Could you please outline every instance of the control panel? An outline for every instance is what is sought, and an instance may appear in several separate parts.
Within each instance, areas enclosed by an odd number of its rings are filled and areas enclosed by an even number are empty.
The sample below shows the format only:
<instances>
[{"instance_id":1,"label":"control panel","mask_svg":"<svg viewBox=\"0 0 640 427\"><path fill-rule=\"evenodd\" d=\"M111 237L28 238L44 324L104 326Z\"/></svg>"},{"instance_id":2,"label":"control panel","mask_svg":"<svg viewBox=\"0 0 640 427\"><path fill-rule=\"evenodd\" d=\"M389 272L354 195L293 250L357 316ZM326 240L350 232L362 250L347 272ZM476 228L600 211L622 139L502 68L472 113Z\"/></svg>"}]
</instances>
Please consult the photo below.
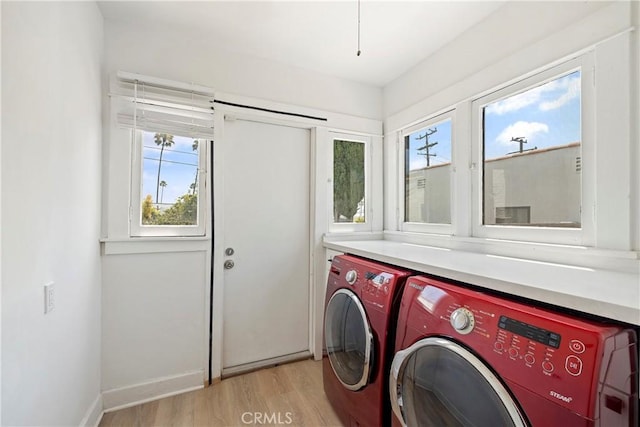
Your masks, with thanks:
<instances>
[{"instance_id":1,"label":"control panel","mask_svg":"<svg viewBox=\"0 0 640 427\"><path fill-rule=\"evenodd\" d=\"M505 360L510 362L521 363L527 368L534 368L534 371L541 372L544 376L557 378L562 375L577 377L582 374L584 363L582 354L586 351L586 344L581 339L571 339L568 343L563 340L560 334L502 316L500 316L493 346L494 353L506 356ZM513 328L514 323L518 326Z\"/></svg>"},{"instance_id":2,"label":"control panel","mask_svg":"<svg viewBox=\"0 0 640 427\"><path fill-rule=\"evenodd\" d=\"M378 309L383 309L391 302L395 288L397 282L407 276L408 272L347 255L335 256L331 266L329 277L328 286L337 288L344 287L351 289L362 298L363 302L371 304Z\"/></svg>"},{"instance_id":3,"label":"control panel","mask_svg":"<svg viewBox=\"0 0 640 427\"><path fill-rule=\"evenodd\" d=\"M457 335L474 334L474 339L490 342L493 354L501 356L501 364L506 363L511 364L515 370L532 370L526 374L535 373L551 378L557 378L561 376L577 377L581 376L584 370L586 351L587 361L591 361L594 356L588 353L584 338L580 339L567 334L567 339L563 339L562 334L503 314L499 307L487 307L486 303L479 302L475 303L470 302L465 304L451 304L446 311L444 317L449 323Z\"/></svg>"}]
</instances>

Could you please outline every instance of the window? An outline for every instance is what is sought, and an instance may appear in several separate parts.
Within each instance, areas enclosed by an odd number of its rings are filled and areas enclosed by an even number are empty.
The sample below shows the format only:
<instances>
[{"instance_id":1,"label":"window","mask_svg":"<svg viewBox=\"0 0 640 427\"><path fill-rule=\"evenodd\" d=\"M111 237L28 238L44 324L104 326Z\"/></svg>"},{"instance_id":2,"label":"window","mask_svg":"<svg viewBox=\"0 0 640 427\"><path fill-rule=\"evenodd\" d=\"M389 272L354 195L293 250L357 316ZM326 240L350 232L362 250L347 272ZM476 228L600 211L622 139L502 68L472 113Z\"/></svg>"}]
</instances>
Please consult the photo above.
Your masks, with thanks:
<instances>
[{"instance_id":1,"label":"window","mask_svg":"<svg viewBox=\"0 0 640 427\"><path fill-rule=\"evenodd\" d=\"M451 203L452 143L452 112L436 117L406 130L402 132L404 151L404 156L402 172L403 176L401 180L404 184L403 194L404 216L403 231L438 231L431 226L440 227L451 224Z\"/></svg>"},{"instance_id":2,"label":"window","mask_svg":"<svg viewBox=\"0 0 640 427\"><path fill-rule=\"evenodd\" d=\"M585 129L593 120L586 120L593 94L591 66L585 66L590 57L585 55L473 101L472 110L475 118L473 148L478 164L473 192L476 208L474 215L474 234L478 236L561 243L582 243L585 217L591 223L590 213L584 210L585 199L592 193L590 181L593 171L585 168L584 158L589 158L592 143Z\"/></svg>"},{"instance_id":3,"label":"window","mask_svg":"<svg viewBox=\"0 0 640 427\"><path fill-rule=\"evenodd\" d=\"M333 171L333 222L338 223L362 223L366 221L365 196L365 146L363 142L334 139Z\"/></svg>"},{"instance_id":4,"label":"window","mask_svg":"<svg viewBox=\"0 0 640 427\"><path fill-rule=\"evenodd\" d=\"M157 133L145 131L140 131L142 154L142 183L140 221L140 226L164 226L169 225L198 226L199 210L198 198L200 194L201 151L206 145L206 140L190 138L166 133Z\"/></svg>"},{"instance_id":5,"label":"window","mask_svg":"<svg viewBox=\"0 0 640 427\"><path fill-rule=\"evenodd\" d=\"M370 229L369 183L368 183L370 144L369 138L352 135L331 133L332 153L332 187L331 220L330 229L334 231L352 231Z\"/></svg>"},{"instance_id":6,"label":"window","mask_svg":"<svg viewBox=\"0 0 640 427\"><path fill-rule=\"evenodd\" d=\"M131 130L133 149L131 183L130 231L132 236L205 236L207 144L213 139L213 124L212 93L210 89L134 74L120 72L117 76L115 87L116 93L113 97L118 125Z\"/></svg>"},{"instance_id":7,"label":"window","mask_svg":"<svg viewBox=\"0 0 640 427\"><path fill-rule=\"evenodd\" d=\"M488 225L498 224L580 228L581 184L580 170L575 167L581 156L581 73L577 70L519 93L492 102L482 108L483 120L483 206L483 224ZM528 206L527 221L524 215L505 215L506 210L514 211L513 206Z\"/></svg>"}]
</instances>

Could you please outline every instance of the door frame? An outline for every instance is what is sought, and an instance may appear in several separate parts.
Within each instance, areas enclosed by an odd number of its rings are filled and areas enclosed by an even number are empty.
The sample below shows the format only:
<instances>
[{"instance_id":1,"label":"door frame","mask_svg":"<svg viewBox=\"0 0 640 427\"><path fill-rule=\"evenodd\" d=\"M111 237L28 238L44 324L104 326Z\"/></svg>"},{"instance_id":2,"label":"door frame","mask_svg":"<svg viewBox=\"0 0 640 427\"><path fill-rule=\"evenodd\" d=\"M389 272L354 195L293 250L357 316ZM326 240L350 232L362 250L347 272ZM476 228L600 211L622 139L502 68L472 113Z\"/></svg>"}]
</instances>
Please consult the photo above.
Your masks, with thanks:
<instances>
[{"instance_id":1,"label":"door frame","mask_svg":"<svg viewBox=\"0 0 640 427\"><path fill-rule=\"evenodd\" d=\"M309 242L309 258L308 262L309 278L308 282L309 292L309 317L308 322L309 338L308 349L311 354L316 355L316 343L315 334L317 319L317 296L315 290L314 260L316 256L315 234L316 224L316 173L316 139L318 124L317 120L293 117L285 119L276 116L272 113L263 113L230 106L216 106L216 114L214 120L213 164L210 168L213 192L212 202L208 207L212 220L212 229L213 251L208 261L213 280L210 297L207 301L208 306L206 312L211 323L211 332L207 331L206 345L207 359L210 365L207 369L214 383L220 381L222 375L223 341L223 328L224 318L223 313L225 278L223 264L224 256L224 190L225 162L223 156L225 119L252 121L271 125L293 127L310 131L309 148L309 228L308 232Z\"/></svg>"}]
</instances>

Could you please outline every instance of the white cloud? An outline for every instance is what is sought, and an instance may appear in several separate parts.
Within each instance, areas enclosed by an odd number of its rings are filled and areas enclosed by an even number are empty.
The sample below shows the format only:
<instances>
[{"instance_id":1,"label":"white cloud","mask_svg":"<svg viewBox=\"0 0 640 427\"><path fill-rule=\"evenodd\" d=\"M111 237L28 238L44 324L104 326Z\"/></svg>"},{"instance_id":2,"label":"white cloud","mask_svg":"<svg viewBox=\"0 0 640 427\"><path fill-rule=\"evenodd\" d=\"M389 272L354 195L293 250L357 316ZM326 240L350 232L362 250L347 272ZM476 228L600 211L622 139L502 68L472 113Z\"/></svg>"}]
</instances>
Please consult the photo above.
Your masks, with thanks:
<instances>
[{"instance_id":1,"label":"white cloud","mask_svg":"<svg viewBox=\"0 0 640 427\"><path fill-rule=\"evenodd\" d=\"M500 115L514 111L516 111L538 102L542 94L544 86L541 86L519 94L491 104L486 109L487 113L490 113Z\"/></svg>"},{"instance_id":2,"label":"white cloud","mask_svg":"<svg viewBox=\"0 0 640 427\"><path fill-rule=\"evenodd\" d=\"M561 79L555 80L521 93L493 103L488 105L486 109L487 113L500 115L519 110L528 106L539 103L538 108L542 111L548 111L560 107L580 94L580 78L577 76L566 76ZM543 95L555 91L560 92L554 100L541 102Z\"/></svg>"},{"instance_id":3,"label":"white cloud","mask_svg":"<svg viewBox=\"0 0 640 427\"><path fill-rule=\"evenodd\" d=\"M519 144L516 142L512 142L511 139L518 137L525 137L529 143L538 133L548 133L549 129L547 124L536 122L531 122L519 121L510 125L501 132L496 139L496 141L504 145Z\"/></svg>"},{"instance_id":4,"label":"white cloud","mask_svg":"<svg viewBox=\"0 0 640 427\"><path fill-rule=\"evenodd\" d=\"M562 94L555 99L554 100L541 103L539 107L541 111L547 111L558 108L564 105L571 100L579 96L580 94L580 79L576 78L566 79L565 90Z\"/></svg>"}]
</instances>

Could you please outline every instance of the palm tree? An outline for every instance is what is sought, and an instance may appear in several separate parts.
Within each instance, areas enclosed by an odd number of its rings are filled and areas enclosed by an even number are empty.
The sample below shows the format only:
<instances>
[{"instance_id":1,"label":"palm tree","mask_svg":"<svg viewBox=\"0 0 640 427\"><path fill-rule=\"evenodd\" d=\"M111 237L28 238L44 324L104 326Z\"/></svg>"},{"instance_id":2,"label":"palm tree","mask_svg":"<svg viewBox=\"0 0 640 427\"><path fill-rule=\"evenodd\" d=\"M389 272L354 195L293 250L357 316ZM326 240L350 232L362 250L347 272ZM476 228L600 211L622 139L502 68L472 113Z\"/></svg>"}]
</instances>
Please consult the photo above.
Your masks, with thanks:
<instances>
[{"instance_id":1,"label":"palm tree","mask_svg":"<svg viewBox=\"0 0 640 427\"><path fill-rule=\"evenodd\" d=\"M164 189L167 185L166 181L162 180L159 184L160 187L162 187L162 190L160 196L160 204L162 204Z\"/></svg>"},{"instance_id":2,"label":"palm tree","mask_svg":"<svg viewBox=\"0 0 640 427\"><path fill-rule=\"evenodd\" d=\"M190 185L190 189L194 195L195 195L197 187L198 177L198 173L199 169L197 168L195 173L194 182ZM194 140L192 144L192 151L197 151L199 147L199 140L195 139Z\"/></svg>"},{"instance_id":3,"label":"palm tree","mask_svg":"<svg viewBox=\"0 0 640 427\"><path fill-rule=\"evenodd\" d=\"M160 177L162 161L163 154L165 147L169 147L174 144L173 135L167 134L156 133L154 136L154 141L157 145L161 147L161 151L160 152L158 169L157 180L156 203L158 203L158 198L160 187Z\"/></svg>"}]
</instances>

